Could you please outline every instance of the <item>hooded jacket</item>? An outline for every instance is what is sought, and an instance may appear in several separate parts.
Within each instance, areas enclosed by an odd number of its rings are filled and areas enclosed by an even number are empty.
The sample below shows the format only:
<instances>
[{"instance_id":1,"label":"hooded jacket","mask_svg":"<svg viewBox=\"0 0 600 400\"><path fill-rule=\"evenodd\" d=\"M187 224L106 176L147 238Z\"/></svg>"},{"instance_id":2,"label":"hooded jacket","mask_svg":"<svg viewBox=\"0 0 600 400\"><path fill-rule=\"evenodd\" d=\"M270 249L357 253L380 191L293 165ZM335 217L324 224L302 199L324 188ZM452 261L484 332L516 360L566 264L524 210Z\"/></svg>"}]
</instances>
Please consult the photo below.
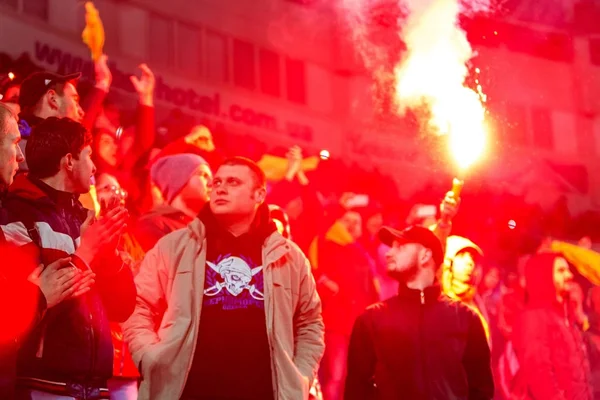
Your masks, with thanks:
<instances>
[{"instance_id":1,"label":"hooded jacket","mask_svg":"<svg viewBox=\"0 0 600 400\"><path fill-rule=\"evenodd\" d=\"M174 231L183 228L192 221L192 218L175 208L168 205L159 205L140 218L134 226L133 235L124 235L122 240L125 245L125 251L133 257L138 266L144 256L161 238ZM124 338L123 330L120 324L112 323L111 330L114 348L113 373L115 377L133 379L137 379L140 375L133 360L127 344ZM137 274L137 269L134 269L134 275Z\"/></svg>"},{"instance_id":2,"label":"hooded jacket","mask_svg":"<svg viewBox=\"0 0 600 400\"><path fill-rule=\"evenodd\" d=\"M551 246L551 250L556 253L560 253L568 262L576 268L579 273L594 285L600 285L600 268L597 267L600 265L600 253L593 250L584 248L578 245L559 241L552 241Z\"/></svg>"},{"instance_id":3,"label":"hooded jacket","mask_svg":"<svg viewBox=\"0 0 600 400\"><path fill-rule=\"evenodd\" d=\"M590 328L585 332L584 336L590 364L591 374L591 381L594 395L594 399L600 399L600 287L596 286L590 290L588 303L590 308L589 315Z\"/></svg>"},{"instance_id":4,"label":"hooded jacket","mask_svg":"<svg viewBox=\"0 0 600 400\"><path fill-rule=\"evenodd\" d=\"M191 368L198 337L203 298L207 254L206 227L200 219L196 218L185 228L174 232L162 238L146 256L135 279L138 292L136 308L130 319L124 324L125 338L128 342L134 360L142 376L139 399L168 400L180 398L183 391ZM308 262L298 247L276 232L269 235L262 245L262 254L264 282L265 322L269 341L274 399L279 400L307 399L310 385L316 375L318 365L324 350L324 329L321 313L321 304Z\"/></svg>"},{"instance_id":5,"label":"hooded jacket","mask_svg":"<svg viewBox=\"0 0 600 400\"><path fill-rule=\"evenodd\" d=\"M449 298L462 302L473 309L481 318L488 340L490 340L490 330L489 328L490 318L482 298L477 293L477 280L475 275L476 271L459 271L455 269L454 261L457 255L465 251L469 251L483 258L483 252L480 247L470 240L460 236L449 236L446 241L445 258L442 270L442 290Z\"/></svg>"},{"instance_id":6,"label":"hooded jacket","mask_svg":"<svg viewBox=\"0 0 600 400\"><path fill-rule=\"evenodd\" d=\"M106 380L112 376L112 346L108 319L123 322L132 312L135 299L135 289L131 272L115 255L92 261L92 267L97 273L96 284L88 294L75 299L65 300L54 307L44 311L43 316L22 341L17 360L17 378L20 386L68 396L95 398L105 395ZM58 259L72 255L79 244L80 228L87 214L74 194L56 191L39 180L20 174L15 180L3 202L4 211L0 227L7 242L20 246L35 256L39 262L48 265ZM41 295L39 309L45 309L45 301ZM27 277L32 271L24 271L20 275Z\"/></svg>"},{"instance_id":7,"label":"hooded jacket","mask_svg":"<svg viewBox=\"0 0 600 400\"><path fill-rule=\"evenodd\" d=\"M159 239L176 230L181 229L188 225L193 219L179 210L169 205L159 205L146 214L140 217L135 227L134 236L146 253L155 246Z\"/></svg>"},{"instance_id":8,"label":"hooded jacket","mask_svg":"<svg viewBox=\"0 0 600 400\"><path fill-rule=\"evenodd\" d=\"M336 222L328 231L319 249L319 268L316 272L318 277L324 276L339 285L339 292L332 295L323 295L323 316L327 332L333 332L349 337L355 320L367 307L378 300L377 284L375 280L375 264L361 244L354 240L343 224Z\"/></svg>"},{"instance_id":9,"label":"hooded jacket","mask_svg":"<svg viewBox=\"0 0 600 400\"><path fill-rule=\"evenodd\" d=\"M558 302L553 275L554 262L558 255L552 254L538 254L530 259L525 268L526 283L526 304L525 309L518 318L513 336L515 350L520 366L519 373L527 400L592 400L589 365L583 340L579 331L569 318L565 307Z\"/></svg>"}]
</instances>

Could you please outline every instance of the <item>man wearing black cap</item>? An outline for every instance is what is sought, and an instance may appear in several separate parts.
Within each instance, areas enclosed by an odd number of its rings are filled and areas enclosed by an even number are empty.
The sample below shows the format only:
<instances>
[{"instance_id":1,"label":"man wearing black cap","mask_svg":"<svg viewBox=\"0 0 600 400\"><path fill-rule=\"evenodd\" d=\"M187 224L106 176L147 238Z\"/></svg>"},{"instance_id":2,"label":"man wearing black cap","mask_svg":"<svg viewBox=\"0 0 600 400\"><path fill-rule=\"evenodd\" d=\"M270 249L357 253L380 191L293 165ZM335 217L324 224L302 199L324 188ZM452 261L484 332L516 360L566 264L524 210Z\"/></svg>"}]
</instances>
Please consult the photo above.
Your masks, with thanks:
<instances>
[{"instance_id":1,"label":"man wearing black cap","mask_svg":"<svg viewBox=\"0 0 600 400\"><path fill-rule=\"evenodd\" d=\"M23 115L30 116L34 116L41 119L45 119L52 116L59 117L68 117L76 121L81 122L84 114L83 110L79 104L79 96L74 83L81 77L81 73L77 73L66 75L60 75L49 72L36 72L27 77L22 84L19 99L19 103Z\"/></svg>"},{"instance_id":2,"label":"man wearing black cap","mask_svg":"<svg viewBox=\"0 0 600 400\"><path fill-rule=\"evenodd\" d=\"M25 146L32 129L43 120L50 117L63 118L67 117L81 123L90 130L112 82L112 76L107 64L107 58L104 54L95 64L96 85L88 97L87 108L89 113L88 117L81 107L76 85L78 80L81 76L80 72L64 75L44 71L31 74L22 82L19 97L19 104L21 111L19 115L19 129L23 140L19 143L24 154ZM27 166L25 161L19 165L21 171L27 171Z\"/></svg>"},{"instance_id":3,"label":"man wearing black cap","mask_svg":"<svg viewBox=\"0 0 600 400\"><path fill-rule=\"evenodd\" d=\"M391 247L386 256L388 274L400 282L399 295L370 307L356 320L350 342L345 393L345 400L365 400L378 398L395 399L443 400L450 399L488 400L494 397L494 385L490 362L490 353L484 329L478 316L465 305L451 300L443 295L435 275L443 261L444 253L439 239L427 228L412 226L403 231L384 228L379 233L381 241Z\"/></svg>"}]
</instances>

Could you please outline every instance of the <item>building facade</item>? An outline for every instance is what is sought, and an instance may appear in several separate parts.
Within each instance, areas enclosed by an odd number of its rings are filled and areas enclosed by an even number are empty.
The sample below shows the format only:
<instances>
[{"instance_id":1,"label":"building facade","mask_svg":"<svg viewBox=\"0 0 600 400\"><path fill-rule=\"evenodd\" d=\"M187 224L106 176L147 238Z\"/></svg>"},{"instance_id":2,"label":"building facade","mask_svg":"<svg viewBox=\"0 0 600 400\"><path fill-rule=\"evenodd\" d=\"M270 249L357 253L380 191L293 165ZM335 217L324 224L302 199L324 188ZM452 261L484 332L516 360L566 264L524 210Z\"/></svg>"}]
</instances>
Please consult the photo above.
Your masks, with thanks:
<instances>
[{"instance_id":1,"label":"building facade","mask_svg":"<svg viewBox=\"0 0 600 400\"><path fill-rule=\"evenodd\" d=\"M395 176L407 195L435 175L446 176L454 169L447 157L425 157L422 142L406 132L399 121L377 118L377 108L372 95L372 79L358 58L339 3L314 0L168 0L94 0L106 29L106 51L114 78L112 87L126 95L132 91L128 77L142 61L157 73L156 104L165 113L176 107L191 115L220 122L231 132L248 133L274 146L302 145L311 154L327 148L333 157L377 167ZM481 71L480 79L488 98L489 118L493 126L486 158L480 169L496 181L505 182L517 192L531 191L532 201L553 202L560 193L565 193L573 210L600 208L600 178L596 173L600 151L600 31L595 33L595 19L583 26L598 7L592 0L583 11L566 0L539 2L522 0L509 16L476 18L463 22L477 55L473 62ZM14 58L27 54L34 63L63 72L75 70L92 71L89 52L80 39L84 24L84 3L77 0L0 0L0 51Z\"/></svg>"}]
</instances>

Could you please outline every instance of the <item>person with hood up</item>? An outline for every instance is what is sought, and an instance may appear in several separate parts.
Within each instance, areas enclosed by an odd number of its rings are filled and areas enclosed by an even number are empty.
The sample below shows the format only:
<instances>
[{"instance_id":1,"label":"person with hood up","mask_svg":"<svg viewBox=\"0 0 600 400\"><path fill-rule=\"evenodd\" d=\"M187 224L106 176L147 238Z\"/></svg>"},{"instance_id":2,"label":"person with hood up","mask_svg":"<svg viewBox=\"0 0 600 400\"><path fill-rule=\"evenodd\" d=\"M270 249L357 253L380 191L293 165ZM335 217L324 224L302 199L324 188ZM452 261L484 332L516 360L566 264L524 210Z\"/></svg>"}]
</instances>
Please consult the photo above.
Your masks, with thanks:
<instances>
[{"instance_id":1,"label":"person with hood up","mask_svg":"<svg viewBox=\"0 0 600 400\"><path fill-rule=\"evenodd\" d=\"M188 226L166 236L147 254L135 279L138 292L136 309L124 326L125 338L142 376L139 399L245 399L268 400L307 399L324 349L324 331L320 300L308 261L296 245L277 232L266 204L266 180L263 172L252 160L237 157L225 160L214 176L210 202Z\"/></svg>"},{"instance_id":2,"label":"person with hood up","mask_svg":"<svg viewBox=\"0 0 600 400\"><path fill-rule=\"evenodd\" d=\"M591 380L593 391L593 396L594 400L600 400L600 287L596 286L590 290L588 298L589 318L589 328L584 334L584 338L588 354L588 358L590 363L591 375Z\"/></svg>"},{"instance_id":3,"label":"person with hood up","mask_svg":"<svg viewBox=\"0 0 600 400\"><path fill-rule=\"evenodd\" d=\"M516 354L519 361L519 371L521 387L518 392L523 393L523 398L529 400L592 400L592 394L590 383L590 369L582 336L570 317L568 307L568 296L573 277L568 263L562 256L551 253L533 255L525 267L526 291L526 306L517 321L513 335L513 340Z\"/></svg>"},{"instance_id":4,"label":"person with hood up","mask_svg":"<svg viewBox=\"0 0 600 400\"><path fill-rule=\"evenodd\" d=\"M490 337L489 325L490 321L486 308L482 299L477 293L477 289L481 273L481 260L483 256L483 252L480 247L470 240L466 238L458 236L451 236L447 238L444 262L442 269L442 288L444 293L450 298L454 300L460 301L472 308L480 317L489 341Z\"/></svg>"}]
</instances>

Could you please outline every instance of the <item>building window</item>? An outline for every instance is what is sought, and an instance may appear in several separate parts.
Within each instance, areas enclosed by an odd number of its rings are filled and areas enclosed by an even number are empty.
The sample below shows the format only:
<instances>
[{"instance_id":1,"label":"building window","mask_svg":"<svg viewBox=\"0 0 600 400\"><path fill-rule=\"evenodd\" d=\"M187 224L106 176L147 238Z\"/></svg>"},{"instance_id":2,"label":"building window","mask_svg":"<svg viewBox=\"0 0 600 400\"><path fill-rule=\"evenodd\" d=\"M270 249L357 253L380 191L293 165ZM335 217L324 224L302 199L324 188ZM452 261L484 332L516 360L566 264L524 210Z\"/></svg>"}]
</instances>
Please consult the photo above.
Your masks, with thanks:
<instances>
[{"instance_id":1,"label":"building window","mask_svg":"<svg viewBox=\"0 0 600 400\"><path fill-rule=\"evenodd\" d=\"M250 43L236 39L233 40L233 57L234 79L234 84L241 87L252 90L256 89L255 47Z\"/></svg>"},{"instance_id":2,"label":"building window","mask_svg":"<svg viewBox=\"0 0 600 400\"><path fill-rule=\"evenodd\" d=\"M49 8L48 0L23 0L23 13L27 15L35 17L40 19L46 21L48 20ZM11 3L11 1L8 2Z\"/></svg>"},{"instance_id":3,"label":"building window","mask_svg":"<svg viewBox=\"0 0 600 400\"><path fill-rule=\"evenodd\" d=\"M131 26L147 28L147 33L150 33L150 16L147 10L126 3L112 4L111 2L113 14L107 13L106 18L110 18L111 14L116 24L116 43L113 44L113 40L107 40L106 46L108 50L112 46L118 46L119 52L132 58L150 64L149 59L150 44L152 37L147 34L131 34ZM110 29L110 19L107 19L105 29ZM101 14L101 18L105 19L102 9L100 9ZM100 4L106 5L110 3L105 2ZM106 32L108 39L110 31Z\"/></svg>"},{"instance_id":4,"label":"building window","mask_svg":"<svg viewBox=\"0 0 600 400\"><path fill-rule=\"evenodd\" d=\"M537 24L541 24L559 29L563 29L572 24L571 13L568 9L567 3L559 0L534 1L510 0L503 3L503 11L509 18L528 23L533 22Z\"/></svg>"},{"instance_id":5,"label":"building window","mask_svg":"<svg viewBox=\"0 0 600 400\"><path fill-rule=\"evenodd\" d=\"M18 0L0 0L0 5L6 5L16 10L17 10L18 6Z\"/></svg>"},{"instance_id":6,"label":"building window","mask_svg":"<svg viewBox=\"0 0 600 400\"><path fill-rule=\"evenodd\" d=\"M310 5L316 2L316 0L286 0L289 2L298 4L306 6L306 5Z\"/></svg>"},{"instance_id":7,"label":"building window","mask_svg":"<svg viewBox=\"0 0 600 400\"><path fill-rule=\"evenodd\" d=\"M287 92L287 99L293 102L302 104L306 104L306 92L305 65L303 61L286 58L286 70Z\"/></svg>"},{"instance_id":8,"label":"building window","mask_svg":"<svg viewBox=\"0 0 600 400\"><path fill-rule=\"evenodd\" d=\"M507 104L505 111L505 122L503 127L502 136L506 144L521 146L527 144L527 114L525 106L519 105Z\"/></svg>"},{"instance_id":9,"label":"building window","mask_svg":"<svg viewBox=\"0 0 600 400\"><path fill-rule=\"evenodd\" d=\"M148 34L149 42L149 60L151 64L163 67L169 67L173 65L174 55L174 42L173 21L164 17L154 14L150 14L149 35Z\"/></svg>"},{"instance_id":10,"label":"building window","mask_svg":"<svg viewBox=\"0 0 600 400\"><path fill-rule=\"evenodd\" d=\"M592 64L598 66L600 66L600 39L596 38L591 38L589 41L589 45L590 59Z\"/></svg>"},{"instance_id":11,"label":"building window","mask_svg":"<svg viewBox=\"0 0 600 400\"><path fill-rule=\"evenodd\" d=\"M229 81L228 54L228 45L226 37L218 33L210 31L206 31L205 36L205 54L204 58L206 63L205 65L206 71L205 75L209 82L222 83Z\"/></svg>"},{"instance_id":12,"label":"building window","mask_svg":"<svg viewBox=\"0 0 600 400\"><path fill-rule=\"evenodd\" d=\"M574 34L600 34L600 24L597 23L600 18L600 4L595 0L582 0L574 3L574 22L572 26L575 31Z\"/></svg>"},{"instance_id":13,"label":"building window","mask_svg":"<svg viewBox=\"0 0 600 400\"><path fill-rule=\"evenodd\" d=\"M545 108L535 108L531 111L533 134L533 141L535 146L547 149L554 149L554 142L551 112Z\"/></svg>"},{"instance_id":14,"label":"building window","mask_svg":"<svg viewBox=\"0 0 600 400\"><path fill-rule=\"evenodd\" d=\"M177 37L178 35L177 44L178 55L177 53L178 66L181 70L192 76L198 76L201 72L201 38L200 33L197 28L183 24L178 24Z\"/></svg>"},{"instance_id":15,"label":"building window","mask_svg":"<svg viewBox=\"0 0 600 400\"><path fill-rule=\"evenodd\" d=\"M280 58L277 53L264 49L260 49L259 53L260 71L260 88L263 93L279 97L281 93L281 88L280 81L281 77L280 70Z\"/></svg>"}]
</instances>

